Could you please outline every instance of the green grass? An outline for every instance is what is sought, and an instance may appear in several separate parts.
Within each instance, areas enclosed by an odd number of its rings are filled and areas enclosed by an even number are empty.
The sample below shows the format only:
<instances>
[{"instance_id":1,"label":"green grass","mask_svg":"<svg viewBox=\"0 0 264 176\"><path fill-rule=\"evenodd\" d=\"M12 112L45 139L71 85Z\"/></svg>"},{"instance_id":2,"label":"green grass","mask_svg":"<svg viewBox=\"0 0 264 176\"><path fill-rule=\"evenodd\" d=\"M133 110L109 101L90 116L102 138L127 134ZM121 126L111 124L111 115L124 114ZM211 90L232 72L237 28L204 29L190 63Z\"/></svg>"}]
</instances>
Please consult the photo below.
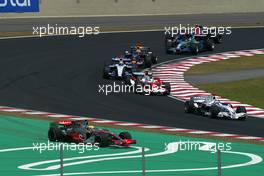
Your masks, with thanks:
<instances>
[{"instance_id":1,"label":"green grass","mask_svg":"<svg viewBox=\"0 0 264 176\"><path fill-rule=\"evenodd\" d=\"M190 150L185 146L185 151L181 150L161 155L159 153L165 151L165 144L182 141L192 141L215 142L219 147L221 142L222 149L225 150L228 148L223 146L230 146L231 148L222 153L222 162L223 166L246 163L250 161L250 158L244 155L231 153L227 151L235 152L251 153L259 157L264 158L263 145L246 144L235 142L229 142L227 143L222 141L187 137L147 132L141 132L134 130L129 130L137 141L136 146L144 146L151 150L146 151L146 170L160 170L183 169L217 167L217 153L205 152L198 150ZM32 147L34 143L47 143L47 132L49 125L48 121L43 121L32 119L18 118L0 115L0 122L2 126L0 129L0 135L1 141L0 146L0 161L1 165L0 170L1 175L16 176L29 176L45 174L57 174L61 171L59 169L51 170L39 170L29 169L31 170L20 169L19 166L31 163L50 160L55 160L59 159L59 150L46 150L41 153L35 149L12 151L1 151L3 149L7 149L19 147ZM121 171L140 170L141 166L140 149L138 153L122 154L121 153L136 151L136 148L125 148L110 147L97 150L87 150L80 154L80 150L74 151L72 149L63 151L65 158L70 158L73 160L64 160L65 165L64 169L65 173L80 172ZM223 175L238 176L245 175L260 176L264 168L263 161L258 164L242 167L223 169ZM217 170L208 170L203 171L197 170L195 171L146 173L146 175L151 176L211 176L217 174ZM33 167L34 169L43 169L60 163L56 161L51 163L47 162ZM108 176L125 175L138 176L142 173L129 173L119 174L113 173L111 174L91 174L93 175ZM108 128L112 131L118 133L124 130L112 128ZM82 164L77 162L97 160L98 159L105 159ZM110 156L113 154L119 154L119 156ZM87 157L77 159L76 157ZM73 162L73 165L66 165ZM114 159L105 160L112 157ZM152 154L158 154L156 156Z\"/></svg>"},{"instance_id":2,"label":"green grass","mask_svg":"<svg viewBox=\"0 0 264 176\"><path fill-rule=\"evenodd\" d=\"M223 72L236 71L240 70L259 69L263 69L264 67L264 55L257 55L255 56L248 56L230 59L228 60L213 62L200 64L192 67L192 68L185 73L187 75L197 75L214 73Z\"/></svg>"},{"instance_id":3,"label":"green grass","mask_svg":"<svg viewBox=\"0 0 264 176\"><path fill-rule=\"evenodd\" d=\"M260 78L251 79L239 81L225 83L207 84L196 85L196 87L198 87L201 89L221 96L232 100L241 102L249 104L260 108L264 108L264 77L260 77Z\"/></svg>"}]
</instances>

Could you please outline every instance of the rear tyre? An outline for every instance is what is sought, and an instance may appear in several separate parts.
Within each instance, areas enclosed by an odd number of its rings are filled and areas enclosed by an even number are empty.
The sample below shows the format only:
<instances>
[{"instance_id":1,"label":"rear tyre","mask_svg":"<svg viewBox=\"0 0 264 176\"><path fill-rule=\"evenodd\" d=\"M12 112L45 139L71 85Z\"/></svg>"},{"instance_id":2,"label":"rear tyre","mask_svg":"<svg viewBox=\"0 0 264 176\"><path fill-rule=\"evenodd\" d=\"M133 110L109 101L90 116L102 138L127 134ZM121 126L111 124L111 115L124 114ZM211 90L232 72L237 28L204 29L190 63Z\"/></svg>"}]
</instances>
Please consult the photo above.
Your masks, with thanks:
<instances>
[{"instance_id":1,"label":"rear tyre","mask_svg":"<svg viewBox=\"0 0 264 176\"><path fill-rule=\"evenodd\" d=\"M208 40L207 43L207 48L209 51L213 51L215 47L214 43L212 41Z\"/></svg>"},{"instance_id":2,"label":"rear tyre","mask_svg":"<svg viewBox=\"0 0 264 176\"><path fill-rule=\"evenodd\" d=\"M107 134L101 134L97 136L95 136L95 142L99 144L99 147L108 147L110 144L109 139L109 135Z\"/></svg>"},{"instance_id":3,"label":"rear tyre","mask_svg":"<svg viewBox=\"0 0 264 176\"><path fill-rule=\"evenodd\" d=\"M195 56L196 55L199 53L199 49L198 46L193 46L192 48L192 52Z\"/></svg>"},{"instance_id":4,"label":"rear tyre","mask_svg":"<svg viewBox=\"0 0 264 176\"><path fill-rule=\"evenodd\" d=\"M187 113L193 113L194 111L194 109L191 105L190 101L186 101L184 105L184 111Z\"/></svg>"},{"instance_id":5,"label":"rear tyre","mask_svg":"<svg viewBox=\"0 0 264 176\"><path fill-rule=\"evenodd\" d=\"M104 79L108 79L111 77L109 76L110 68L107 66L105 66L103 72L103 77Z\"/></svg>"},{"instance_id":6,"label":"rear tyre","mask_svg":"<svg viewBox=\"0 0 264 176\"><path fill-rule=\"evenodd\" d=\"M150 68L152 64L152 60L150 56L146 56L144 59L144 67L146 68Z\"/></svg>"},{"instance_id":7,"label":"rear tyre","mask_svg":"<svg viewBox=\"0 0 264 176\"><path fill-rule=\"evenodd\" d=\"M214 43L218 44L222 43L222 35L217 35L217 36L213 38L214 42Z\"/></svg>"},{"instance_id":8,"label":"rear tyre","mask_svg":"<svg viewBox=\"0 0 264 176\"><path fill-rule=\"evenodd\" d=\"M136 94L140 94L143 95L144 93L144 85L143 85L137 81L136 80L134 87L134 89Z\"/></svg>"},{"instance_id":9,"label":"rear tyre","mask_svg":"<svg viewBox=\"0 0 264 176\"><path fill-rule=\"evenodd\" d=\"M155 56L150 57L152 58L152 64L157 64L158 60L158 58L159 57Z\"/></svg>"},{"instance_id":10,"label":"rear tyre","mask_svg":"<svg viewBox=\"0 0 264 176\"><path fill-rule=\"evenodd\" d=\"M210 118L216 118L219 112L219 109L218 111L217 107L212 106L212 108L211 106L209 110L210 112Z\"/></svg>"},{"instance_id":11,"label":"rear tyre","mask_svg":"<svg viewBox=\"0 0 264 176\"><path fill-rule=\"evenodd\" d=\"M120 138L123 139L132 139L132 135L128 132L121 132L119 135Z\"/></svg>"},{"instance_id":12,"label":"rear tyre","mask_svg":"<svg viewBox=\"0 0 264 176\"><path fill-rule=\"evenodd\" d=\"M124 83L127 85L131 85L131 81L129 80L131 80L131 76L126 76L124 79Z\"/></svg>"},{"instance_id":13,"label":"rear tyre","mask_svg":"<svg viewBox=\"0 0 264 176\"><path fill-rule=\"evenodd\" d=\"M238 108L237 106L236 113L247 113L247 111L245 107L239 106Z\"/></svg>"}]
</instances>

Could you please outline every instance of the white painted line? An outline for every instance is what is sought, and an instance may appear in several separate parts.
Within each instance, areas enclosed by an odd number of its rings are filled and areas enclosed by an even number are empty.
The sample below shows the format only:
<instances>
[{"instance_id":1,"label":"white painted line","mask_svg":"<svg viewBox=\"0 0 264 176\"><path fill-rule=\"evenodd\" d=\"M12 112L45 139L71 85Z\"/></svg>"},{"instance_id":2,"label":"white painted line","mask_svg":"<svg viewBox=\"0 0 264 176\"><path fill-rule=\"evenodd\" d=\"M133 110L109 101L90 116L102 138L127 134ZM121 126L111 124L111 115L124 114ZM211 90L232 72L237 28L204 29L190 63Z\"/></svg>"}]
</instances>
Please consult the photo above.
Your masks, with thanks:
<instances>
[{"instance_id":1,"label":"white painted line","mask_svg":"<svg viewBox=\"0 0 264 176\"><path fill-rule=\"evenodd\" d=\"M239 137L236 137L240 139L251 140L255 140L262 139L262 137L258 137L248 136L243 136Z\"/></svg>"},{"instance_id":2,"label":"white painted line","mask_svg":"<svg viewBox=\"0 0 264 176\"><path fill-rule=\"evenodd\" d=\"M189 132L187 133L196 134L209 134L214 132L204 131L191 131L193 132Z\"/></svg>"},{"instance_id":3,"label":"white painted line","mask_svg":"<svg viewBox=\"0 0 264 176\"><path fill-rule=\"evenodd\" d=\"M21 109L9 108L11 109L3 109L0 111L9 112L26 112L29 110Z\"/></svg>"},{"instance_id":4,"label":"white painted line","mask_svg":"<svg viewBox=\"0 0 264 176\"><path fill-rule=\"evenodd\" d=\"M226 137L237 136L239 135L232 134L218 133L216 134L212 134L212 136Z\"/></svg>"},{"instance_id":5,"label":"white painted line","mask_svg":"<svg viewBox=\"0 0 264 176\"><path fill-rule=\"evenodd\" d=\"M92 122L97 123L115 123L113 122L119 123L117 121L107 120L99 120L99 119Z\"/></svg>"},{"instance_id":6,"label":"white painted line","mask_svg":"<svg viewBox=\"0 0 264 176\"><path fill-rule=\"evenodd\" d=\"M178 131L188 131L190 129L178 128L167 128L162 130L169 131L173 131L171 132L175 131L177 132Z\"/></svg>"},{"instance_id":7,"label":"white painted line","mask_svg":"<svg viewBox=\"0 0 264 176\"><path fill-rule=\"evenodd\" d=\"M117 125L124 126L138 126L143 124L133 123L120 123Z\"/></svg>"},{"instance_id":8,"label":"white painted line","mask_svg":"<svg viewBox=\"0 0 264 176\"><path fill-rule=\"evenodd\" d=\"M73 117L69 115L57 114L50 114L46 116L49 116L47 117L60 118L66 118Z\"/></svg>"},{"instance_id":9,"label":"white painted line","mask_svg":"<svg viewBox=\"0 0 264 176\"><path fill-rule=\"evenodd\" d=\"M30 112L26 112L23 114L34 115L40 115L51 114L47 112L36 111L32 111Z\"/></svg>"},{"instance_id":10,"label":"white painted line","mask_svg":"<svg viewBox=\"0 0 264 176\"><path fill-rule=\"evenodd\" d=\"M94 118L82 117L76 117L74 118L70 118L70 120L92 120Z\"/></svg>"},{"instance_id":11,"label":"white painted line","mask_svg":"<svg viewBox=\"0 0 264 176\"><path fill-rule=\"evenodd\" d=\"M146 125L144 126L140 126L141 128L152 129L161 128L165 128L163 126L159 126L151 125Z\"/></svg>"}]
</instances>

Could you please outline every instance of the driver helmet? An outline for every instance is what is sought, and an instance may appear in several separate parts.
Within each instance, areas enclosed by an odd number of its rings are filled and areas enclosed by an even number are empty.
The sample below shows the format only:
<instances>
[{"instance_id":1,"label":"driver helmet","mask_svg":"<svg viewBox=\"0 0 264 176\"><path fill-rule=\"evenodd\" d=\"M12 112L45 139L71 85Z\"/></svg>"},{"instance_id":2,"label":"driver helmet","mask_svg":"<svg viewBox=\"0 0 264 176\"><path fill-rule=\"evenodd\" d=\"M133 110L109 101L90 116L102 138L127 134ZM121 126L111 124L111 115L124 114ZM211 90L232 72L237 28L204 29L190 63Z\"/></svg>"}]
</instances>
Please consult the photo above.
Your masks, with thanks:
<instances>
[{"instance_id":1,"label":"driver helmet","mask_svg":"<svg viewBox=\"0 0 264 176\"><path fill-rule=\"evenodd\" d=\"M123 59L120 59L119 62L120 65L123 65L124 63Z\"/></svg>"},{"instance_id":2,"label":"driver helmet","mask_svg":"<svg viewBox=\"0 0 264 176\"><path fill-rule=\"evenodd\" d=\"M136 53L141 53L141 49L139 48L137 48L136 51Z\"/></svg>"},{"instance_id":3,"label":"driver helmet","mask_svg":"<svg viewBox=\"0 0 264 176\"><path fill-rule=\"evenodd\" d=\"M87 129L88 133L92 133L95 127L93 126L88 126Z\"/></svg>"},{"instance_id":4,"label":"driver helmet","mask_svg":"<svg viewBox=\"0 0 264 176\"><path fill-rule=\"evenodd\" d=\"M137 62L135 58L133 58L131 62L132 64L136 64Z\"/></svg>"},{"instance_id":5,"label":"driver helmet","mask_svg":"<svg viewBox=\"0 0 264 176\"><path fill-rule=\"evenodd\" d=\"M91 125L87 127L89 128L87 129L94 129L95 127Z\"/></svg>"}]
</instances>

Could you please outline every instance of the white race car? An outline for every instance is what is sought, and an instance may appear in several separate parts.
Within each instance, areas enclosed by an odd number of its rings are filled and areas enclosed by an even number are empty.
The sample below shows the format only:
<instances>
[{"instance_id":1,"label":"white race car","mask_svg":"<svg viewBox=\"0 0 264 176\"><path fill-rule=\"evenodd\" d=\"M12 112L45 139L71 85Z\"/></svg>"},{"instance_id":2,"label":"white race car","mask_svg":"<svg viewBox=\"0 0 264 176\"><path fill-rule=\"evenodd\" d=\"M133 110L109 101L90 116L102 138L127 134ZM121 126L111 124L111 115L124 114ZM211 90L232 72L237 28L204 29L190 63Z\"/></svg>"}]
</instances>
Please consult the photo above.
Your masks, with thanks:
<instances>
[{"instance_id":1,"label":"white race car","mask_svg":"<svg viewBox=\"0 0 264 176\"><path fill-rule=\"evenodd\" d=\"M212 118L222 118L240 120L246 120L247 116L248 116L247 113L246 108L241 106L234 109L231 104L223 103L218 100L213 96L195 96L190 98L190 100L186 101L185 104L184 108L186 113L193 113L205 116L208 116Z\"/></svg>"}]
</instances>

